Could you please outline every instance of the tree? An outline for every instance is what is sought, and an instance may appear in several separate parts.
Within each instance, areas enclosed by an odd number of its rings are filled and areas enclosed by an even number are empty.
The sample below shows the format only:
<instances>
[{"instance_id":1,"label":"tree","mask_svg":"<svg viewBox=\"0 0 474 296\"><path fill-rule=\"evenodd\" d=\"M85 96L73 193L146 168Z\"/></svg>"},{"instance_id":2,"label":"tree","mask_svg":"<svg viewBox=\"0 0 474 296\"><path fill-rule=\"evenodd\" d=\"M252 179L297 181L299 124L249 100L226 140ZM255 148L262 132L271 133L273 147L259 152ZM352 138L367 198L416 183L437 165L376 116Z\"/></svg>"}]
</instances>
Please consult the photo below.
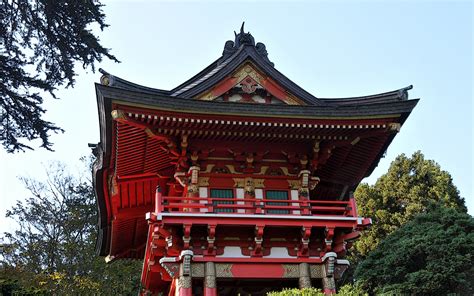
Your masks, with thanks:
<instances>
[{"instance_id":1,"label":"tree","mask_svg":"<svg viewBox=\"0 0 474 296\"><path fill-rule=\"evenodd\" d=\"M372 217L373 223L371 228L363 233L361 237L354 245L353 253L362 258L377 246L382 240L416 215L425 212L430 204L434 203L466 212L467 210L464 203L464 199L460 197L458 189L453 183L451 175L447 172L442 170L434 160L426 160L421 152L417 151L410 158L402 154L393 161L387 173L381 176L374 185L362 184L357 188L355 195L360 216Z\"/></svg>"},{"instance_id":2,"label":"tree","mask_svg":"<svg viewBox=\"0 0 474 296\"><path fill-rule=\"evenodd\" d=\"M440 168L439 164L432 160L427 160L421 152L417 151L411 157L401 154L392 162L387 172L378 179L374 185L363 183L359 185L354 195L358 206L359 215L372 218L372 226L363 232L361 236L350 250L349 255L351 266L344 274L338 284L352 283L355 269L360 262L385 238L414 217L417 214L425 212L431 203L435 203L466 212L467 210L464 203L464 199L460 197L459 192L453 182L450 174Z\"/></svg>"},{"instance_id":3,"label":"tree","mask_svg":"<svg viewBox=\"0 0 474 296\"><path fill-rule=\"evenodd\" d=\"M267 293L267 296L326 296L321 290L313 288L305 288L303 289L284 289L283 291ZM352 285L345 285L340 288L334 296L367 296L368 294L359 287Z\"/></svg>"},{"instance_id":4,"label":"tree","mask_svg":"<svg viewBox=\"0 0 474 296\"><path fill-rule=\"evenodd\" d=\"M473 295L474 291L474 218L467 214L451 209L437 206L428 212L419 215L383 240L357 268L355 276L365 289L376 294L403 295L445 295L451 293L459 295Z\"/></svg>"},{"instance_id":5,"label":"tree","mask_svg":"<svg viewBox=\"0 0 474 296\"><path fill-rule=\"evenodd\" d=\"M92 295L136 295L139 288L139 280L141 261L124 261L105 264L104 260L95 255L95 249L97 217L97 210L90 180L81 180L69 174L62 164L54 164L47 170L47 178L44 182L23 178L26 187L32 195L24 202L19 202L7 213L7 217L14 218L18 224L18 230L12 233L5 233L1 264L0 288L18 291L23 291L19 294L31 294Z\"/></svg>"},{"instance_id":6,"label":"tree","mask_svg":"<svg viewBox=\"0 0 474 296\"><path fill-rule=\"evenodd\" d=\"M36 139L41 139L42 143L41 147L51 150L53 145L49 140L49 132L64 132L61 128L42 118L46 110L41 106L47 93L56 99L55 92L58 86L73 87L76 75L75 62L81 62L84 69L90 68L95 71L94 63L101 61L104 56L117 62L119 61L105 48L99 43L99 39L92 32L92 26L97 26L102 30L106 27L105 16L102 11L102 4L97 0L67 1L57 1L37 0L33 1L19 0L5 0L0 6L0 74L0 122L0 141L7 152L23 151L32 148L21 139L29 141Z\"/></svg>"}]
</instances>

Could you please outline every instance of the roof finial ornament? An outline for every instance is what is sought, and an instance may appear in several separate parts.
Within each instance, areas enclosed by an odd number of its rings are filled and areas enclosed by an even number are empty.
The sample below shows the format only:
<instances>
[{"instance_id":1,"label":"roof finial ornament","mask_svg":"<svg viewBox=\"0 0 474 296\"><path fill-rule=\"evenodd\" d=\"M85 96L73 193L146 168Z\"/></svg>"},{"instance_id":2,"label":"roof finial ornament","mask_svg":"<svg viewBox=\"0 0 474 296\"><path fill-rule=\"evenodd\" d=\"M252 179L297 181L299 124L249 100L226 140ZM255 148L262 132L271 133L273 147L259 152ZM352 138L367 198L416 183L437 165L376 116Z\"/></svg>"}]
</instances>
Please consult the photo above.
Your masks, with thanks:
<instances>
[{"instance_id":1,"label":"roof finial ornament","mask_svg":"<svg viewBox=\"0 0 474 296\"><path fill-rule=\"evenodd\" d=\"M240 31L240 32L238 35L234 30L235 38L235 47L239 47L242 45L248 45L255 46L255 42L254 37L249 33L251 32L245 33L244 30L245 20L242 24Z\"/></svg>"},{"instance_id":2,"label":"roof finial ornament","mask_svg":"<svg viewBox=\"0 0 474 296\"><path fill-rule=\"evenodd\" d=\"M272 66L274 66L272 62L268 58L268 53L264 44L260 42L256 44L254 38L249 31L247 33L244 31L245 27L245 21L243 21L239 33L237 33L234 29L235 41L228 40L225 44L222 56L219 63L225 60L231 56L238 51L241 46L253 46L261 57Z\"/></svg>"}]
</instances>

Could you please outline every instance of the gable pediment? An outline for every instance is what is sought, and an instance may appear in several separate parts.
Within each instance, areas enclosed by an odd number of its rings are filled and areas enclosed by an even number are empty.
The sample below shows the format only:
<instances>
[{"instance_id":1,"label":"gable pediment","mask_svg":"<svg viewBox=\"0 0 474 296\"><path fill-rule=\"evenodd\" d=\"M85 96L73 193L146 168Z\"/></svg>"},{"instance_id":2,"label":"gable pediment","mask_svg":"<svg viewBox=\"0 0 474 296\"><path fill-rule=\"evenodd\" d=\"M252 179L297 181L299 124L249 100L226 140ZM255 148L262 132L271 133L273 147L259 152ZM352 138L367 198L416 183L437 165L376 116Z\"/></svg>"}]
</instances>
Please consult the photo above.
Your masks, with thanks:
<instances>
[{"instance_id":1,"label":"gable pediment","mask_svg":"<svg viewBox=\"0 0 474 296\"><path fill-rule=\"evenodd\" d=\"M195 97L196 99L210 101L223 101L247 103L274 104L301 105L305 105L305 103L290 93L270 77L258 68L255 64L250 61L246 61L230 75L221 80L207 91L202 94Z\"/></svg>"}]
</instances>

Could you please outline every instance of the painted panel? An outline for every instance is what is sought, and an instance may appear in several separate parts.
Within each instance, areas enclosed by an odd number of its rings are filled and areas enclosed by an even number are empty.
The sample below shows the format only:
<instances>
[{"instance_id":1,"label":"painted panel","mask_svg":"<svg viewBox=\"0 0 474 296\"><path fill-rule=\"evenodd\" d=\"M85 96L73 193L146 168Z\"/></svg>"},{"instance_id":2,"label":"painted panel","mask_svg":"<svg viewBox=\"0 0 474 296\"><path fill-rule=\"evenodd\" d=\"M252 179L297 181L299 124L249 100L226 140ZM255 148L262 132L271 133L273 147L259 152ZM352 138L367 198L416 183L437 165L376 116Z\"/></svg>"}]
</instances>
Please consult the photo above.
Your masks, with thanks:
<instances>
[{"instance_id":1,"label":"painted panel","mask_svg":"<svg viewBox=\"0 0 474 296\"><path fill-rule=\"evenodd\" d=\"M298 190L291 190L290 194L291 196L291 200L299 200L299 195ZM299 210L293 210L293 214L298 214L298 215L302 212ZM301 204L297 203L292 203L292 206L298 206Z\"/></svg>"}]
</instances>

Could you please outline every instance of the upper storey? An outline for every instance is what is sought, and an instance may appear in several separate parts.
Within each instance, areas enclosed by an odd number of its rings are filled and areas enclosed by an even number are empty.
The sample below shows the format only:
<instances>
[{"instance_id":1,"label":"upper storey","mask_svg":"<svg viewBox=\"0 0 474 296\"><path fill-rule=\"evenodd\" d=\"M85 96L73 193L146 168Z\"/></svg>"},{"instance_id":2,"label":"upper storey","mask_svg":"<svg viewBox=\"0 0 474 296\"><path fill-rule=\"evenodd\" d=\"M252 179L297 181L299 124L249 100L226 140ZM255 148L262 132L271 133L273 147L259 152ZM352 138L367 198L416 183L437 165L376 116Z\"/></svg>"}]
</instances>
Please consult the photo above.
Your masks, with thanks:
<instances>
[{"instance_id":1,"label":"upper storey","mask_svg":"<svg viewBox=\"0 0 474 296\"><path fill-rule=\"evenodd\" d=\"M297 180L300 171L310 171L311 176L321 180L310 194L312 200L336 200L347 201L361 180L371 173L418 100L408 100L407 92L411 87L375 95L338 99L316 98L275 69L263 44L256 43L252 35L244 32L242 27L239 34L235 34L235 41L226 41L222 56L195 76L172 90L161 90L135 84L105 72L96 88L100 127L100 143L94 148L97 158L93 172L100 219L99 224L98 251L103 255L121 256L143 258L147 225L143 217L152 208L155 185L159 184L169 196L177 196L184 192L175 176L188 171L191 166L200 166L202 174L211 174L209 186L218 178L228 189L237 186L232 179L252 177L268 180L268 189L284 186L287 191ZM212 174L225 175L220 179Z\"/></svg>"}]
</instances>

